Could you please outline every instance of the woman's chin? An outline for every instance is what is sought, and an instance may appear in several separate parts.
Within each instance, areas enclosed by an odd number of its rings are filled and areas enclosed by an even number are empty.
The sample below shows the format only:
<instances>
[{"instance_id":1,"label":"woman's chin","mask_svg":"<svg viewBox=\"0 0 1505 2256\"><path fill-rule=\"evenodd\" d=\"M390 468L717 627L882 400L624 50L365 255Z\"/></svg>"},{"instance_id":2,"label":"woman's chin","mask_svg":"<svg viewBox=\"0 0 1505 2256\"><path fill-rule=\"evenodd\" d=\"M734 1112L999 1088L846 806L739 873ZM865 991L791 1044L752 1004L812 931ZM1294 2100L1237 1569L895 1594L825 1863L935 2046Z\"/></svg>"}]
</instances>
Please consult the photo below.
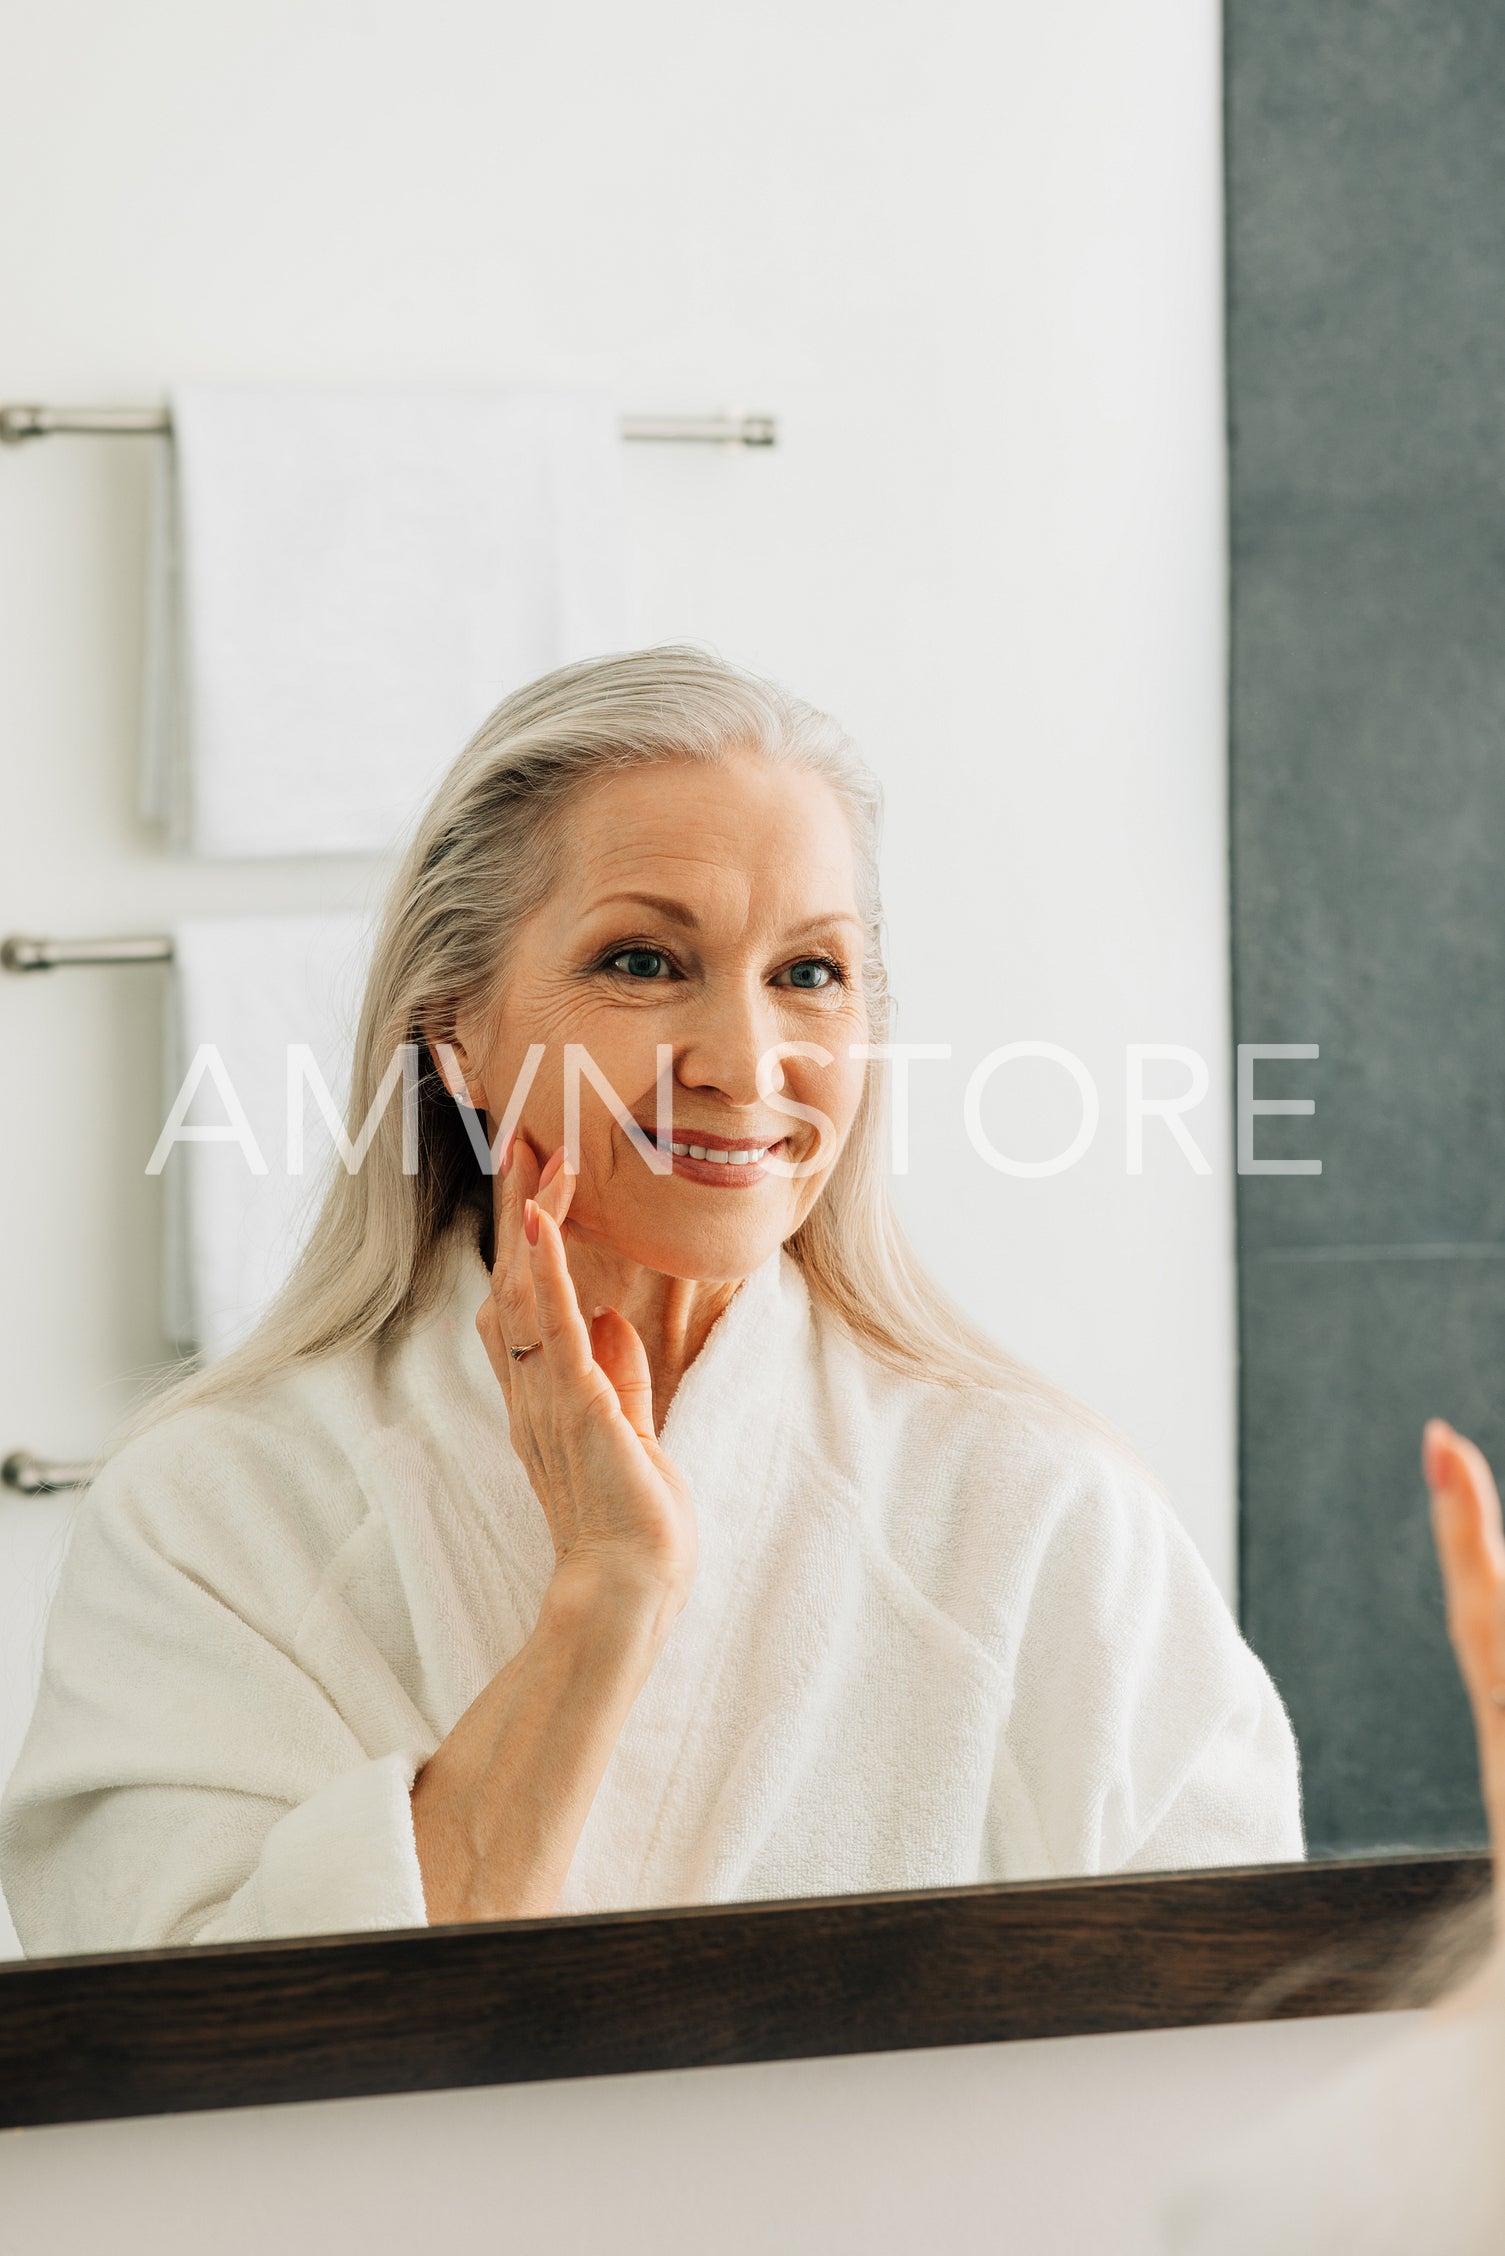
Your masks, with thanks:
<instances>
[{"instance_id":1,"label":"woman's chin","mask_svg":"<svg viewBox=\"0 0 1505 2256\"><path fill-rule=\"evenodd\" d=\"M723 1283L751 1275L770 1257L793 1226L781 1210L776 1214L710 1215L667 1227L663 1217L616 1214L593 1218L580 1234L624 1262L690 1282Z\"/></svg>"}]
</instances>

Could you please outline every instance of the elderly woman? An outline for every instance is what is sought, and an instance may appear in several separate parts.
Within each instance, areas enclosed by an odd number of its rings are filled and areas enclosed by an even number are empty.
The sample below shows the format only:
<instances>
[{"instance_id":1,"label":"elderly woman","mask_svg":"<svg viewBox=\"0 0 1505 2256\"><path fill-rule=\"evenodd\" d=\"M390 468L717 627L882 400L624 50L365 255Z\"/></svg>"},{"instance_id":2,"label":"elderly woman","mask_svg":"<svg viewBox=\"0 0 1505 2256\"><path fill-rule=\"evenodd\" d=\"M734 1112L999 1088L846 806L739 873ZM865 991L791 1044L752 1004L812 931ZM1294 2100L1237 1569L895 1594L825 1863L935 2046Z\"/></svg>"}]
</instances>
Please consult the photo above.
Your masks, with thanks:
<instances>
[{"instance_id":1,"label":"elderly woman","mask_svg":"<svg viewBox=\"0 0 1505 2256\"><path fill-rule=\"evenodd\" d=\"M356 1041L351 1118L365 1119L402 1044L418 1045L417 1139L388 1108L362 1168L337 1173L294 1275L246 1343L149 1406L88 1493L50 1620L38 1708L2 1812L0 1876L27 1949L53 1952L1300 1856L1298 1769L1285 1711L1151 1477L1111 1429L996 1349L929 1282L897 1229L882 1168L886 999L876 867L878 788L831 719L696 651L668 648L565 668L508 699L462 753L421 822L382 919Z\"/></svg>"}]
</instances>

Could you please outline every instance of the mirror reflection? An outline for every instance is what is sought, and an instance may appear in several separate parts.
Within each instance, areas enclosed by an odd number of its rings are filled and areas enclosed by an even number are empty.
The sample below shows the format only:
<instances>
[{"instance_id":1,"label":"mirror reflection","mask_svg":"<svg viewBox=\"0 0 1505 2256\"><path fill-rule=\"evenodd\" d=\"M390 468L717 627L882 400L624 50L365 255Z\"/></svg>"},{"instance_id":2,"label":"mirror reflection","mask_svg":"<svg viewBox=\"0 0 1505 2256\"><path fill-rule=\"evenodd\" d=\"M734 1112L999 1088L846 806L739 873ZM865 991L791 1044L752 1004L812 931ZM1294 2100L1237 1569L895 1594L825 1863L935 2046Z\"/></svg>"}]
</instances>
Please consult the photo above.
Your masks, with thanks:
<instances>
[{"instance_id":1,"label":"mirror reflection","mask_svg":"<svg viewBox=\"0 0 1505 2256\"><path fill-rule=\"evenodd\" d=\"M832 718L707 655L664 647L568 666L519 691L484 722L429 804L379 919L358 1021L348 1118L367 1148L335 1168L292 1276L244 1341L156 1402L90 1489L52 1607L39 1703L5 1798L0 1868L22 1942L45 1952L1294 1857L1302 1852L1296 1748L1281 1702L1147 1468L1102 1419L996 1346L936 1286L902 1234L888 1183L884 1057L893 1032L881 925L875 780Z\"/></svg>"},{"instance_id":2,"label":"mirror reflection","mask_svg":"<svg viewBox=\"0 0 1505 2256\"><path fill-rule=\"evenodd\" d=\"M311 331L306 288L253 260L266 145L316 216L329 176L276 78L248 92L251 141L202 187L232 287L193 306L149 264L187 226L172 119L111 154L122 242L66 246L78 304L121 304L110 258L144 262L125 342L38 352L40 404L0 407L0 534L16 615L0 1007L27 1092L8 1129L0 1516L0 1950L46 1954L1265 1861L1483 1840L1483 1817L1419 1499L1422 1420L1454 1417L1495 1456L1496 1090L1466 971L1488 960L1498 785L1446 652L1490 642L1491 527L1462 570L1455 473L1426 452L1430 370L1391 337L1383 402L1341 356L1384 278L1290 181L1335 160L1331 135L1271 132L1253 27L1229 80L1227 362L1217 10L1000 12L970 6L837 39L781 21L762 60L710 23L694 53L589 9L591 33L467 17L472 56L410 120L446 148L419 183L358 158L350 293ZM381 116L407 117L412 57L394 21L345 59ZM99 128L61 74L46 149ZM18 333L50 336L51 296L17 285ZM1350 372L1330 397L1292 361L1330 349ZM498 147L492 81L518 95Z\"/></svg>"}]
</instances>

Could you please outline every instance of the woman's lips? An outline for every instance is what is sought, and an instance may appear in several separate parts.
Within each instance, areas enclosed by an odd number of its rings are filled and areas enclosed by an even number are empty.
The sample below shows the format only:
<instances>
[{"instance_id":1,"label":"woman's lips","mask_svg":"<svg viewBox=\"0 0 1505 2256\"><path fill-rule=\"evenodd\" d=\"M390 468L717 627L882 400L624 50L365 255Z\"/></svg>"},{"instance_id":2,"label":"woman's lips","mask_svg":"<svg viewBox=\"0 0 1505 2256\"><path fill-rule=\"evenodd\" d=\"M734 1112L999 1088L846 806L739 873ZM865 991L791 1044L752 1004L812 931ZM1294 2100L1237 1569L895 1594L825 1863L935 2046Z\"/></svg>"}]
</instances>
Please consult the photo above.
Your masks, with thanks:
<instances>
[{"instance_id":1,"label":"woman's lips","mask_svg":"<svg viewBox=\"0 0 1505 2256\"><path fill-rule=\"evenodd\" d=\"M782 1137L769 1143L737 1142L729 1138L702 1136L688 1132L671 1140L672 1172L678 1178L718 1188L742 1188L757 1184L768 1177L766 1161L770 1153L782 1153L788 1139Z\"/></svg>"}]
</instances>

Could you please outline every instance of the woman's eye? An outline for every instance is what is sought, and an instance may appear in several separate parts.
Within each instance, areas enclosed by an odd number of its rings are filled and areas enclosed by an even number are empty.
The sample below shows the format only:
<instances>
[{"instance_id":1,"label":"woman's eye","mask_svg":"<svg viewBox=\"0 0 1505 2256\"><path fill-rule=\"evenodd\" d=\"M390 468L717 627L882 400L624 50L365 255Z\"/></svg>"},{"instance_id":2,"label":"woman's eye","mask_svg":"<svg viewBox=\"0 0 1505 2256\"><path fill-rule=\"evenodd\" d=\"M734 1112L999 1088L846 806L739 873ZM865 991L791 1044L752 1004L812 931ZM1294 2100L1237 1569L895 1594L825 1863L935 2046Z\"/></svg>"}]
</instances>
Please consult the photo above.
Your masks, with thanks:
<instances>
[{"instance_id":1,"label":"woman's eye","mask_svg":"<svg viewBox=\"0 0 1505 2256\"><path fill-rule=\"evenodd\" d=\"M631 948L619 952L609 960L609 968L622 971L634 979L652 980L661 978L669 967L668 958L659 951L648 948Z\"/></svg>"},{"instance_id":2,"label":"woman's eye","mask_svg":"<svg viewBox=\"0 0 1505 2256\"><path fill-rule=\"evenodd\" d=\"M823 959L807 959L796 963L788 968L789 983L795 987L805 989L820 989L835 983L837 976L833 966Z\"/></svg>"}]
</instances>

